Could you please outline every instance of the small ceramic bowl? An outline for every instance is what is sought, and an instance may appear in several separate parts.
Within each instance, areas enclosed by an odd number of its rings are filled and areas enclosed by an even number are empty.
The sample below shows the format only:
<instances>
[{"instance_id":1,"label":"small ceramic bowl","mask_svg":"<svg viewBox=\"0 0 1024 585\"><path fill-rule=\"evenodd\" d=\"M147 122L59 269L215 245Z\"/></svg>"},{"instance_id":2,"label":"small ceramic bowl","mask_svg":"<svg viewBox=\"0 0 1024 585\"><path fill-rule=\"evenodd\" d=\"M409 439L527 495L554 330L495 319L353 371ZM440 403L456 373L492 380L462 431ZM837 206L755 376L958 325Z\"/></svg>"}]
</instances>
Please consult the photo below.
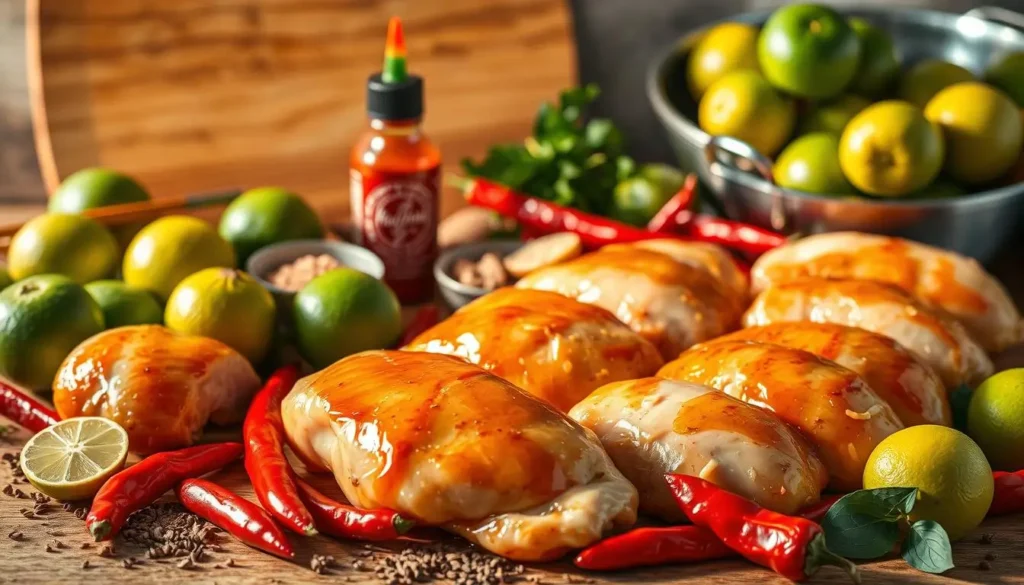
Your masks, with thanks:
<instances>
[{"instance_id":1,"label":"small ceramic bowl","mask_svg":"<svg viewBox=\"0 0 1024 585\"><path fill-rule=\"evenodd\" d=\"M521 247L523 243L517 240L487 240L453 247L443 252L434 265L434 274L443 298L451 309L457 309L486 294L491 291L482 288L466 285L453 278L451 271L456 262L462 259L470 260L475 262L480 260L483 255L489 252L505 257Z\"/></svg>"},{"instance_id":2,"label":"small ceramic bowl","mask_svg":"<svg viewBox=\"0 0 1024 585\"><path fill-rule=\"evenodd\" d=\"M378 256L366 248L340 241L330 240L295 240L270 245L260 249L250 257L246 263L246 270L273 294L279 305L283 302L290 302L296 293L277 287L268 281L270 274L282 265L292 262L303 256L310 255L318 256L324 254L332 256L343 266L358 270L378 279L382 279L385 271L384 263Z\"/></svg>"}]
</instances>

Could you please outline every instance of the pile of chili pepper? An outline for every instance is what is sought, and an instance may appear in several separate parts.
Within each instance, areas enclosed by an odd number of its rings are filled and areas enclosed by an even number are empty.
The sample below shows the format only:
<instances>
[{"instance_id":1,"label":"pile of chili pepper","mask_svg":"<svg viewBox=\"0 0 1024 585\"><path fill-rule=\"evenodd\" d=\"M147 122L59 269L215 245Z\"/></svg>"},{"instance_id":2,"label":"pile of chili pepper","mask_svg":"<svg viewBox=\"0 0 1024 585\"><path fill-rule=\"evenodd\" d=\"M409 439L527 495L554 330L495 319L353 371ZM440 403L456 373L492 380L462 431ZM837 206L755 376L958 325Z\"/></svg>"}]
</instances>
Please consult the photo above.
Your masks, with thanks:
<instances>
[{"instance_id":1,"label":"pile of chili pepper","mask_svg":"<svg viewBox=\"0 0 1024 585\"><path fill-rule=\"evenodd\" d=\"M245 467L258 499L272 516L289 528L303 535L313 535L319 530L336 537L364 540L383 540L397 538L412 528L413 522L403 518L391 510L365 510L331 500L299 480L287 460L284 450L284 430L280 412L281 403L296 381L298 371L295 366L285 366L274 373L250 405L243 427L245 446Z\"/></svg>"},{"instance_id":2,"label":"pile of chili pepper","mask_svg":"<svg viewBox=\"0 0 1024 585\"><path fill-rule=\"evenodd\" d=\"M30 396L1 381L0 382L0 415L12 421L26 429L34 433L38 432L57 423L60 419L56 412Z\"/></svg>"},{"instance_id":3,"label":"pile of chili pepper","mask_svg":"<svg viewBox=\"0 0 1024 585\"><path fill-rule=\"evenodd\" d=\"M531 197L517 193L506 187L480 178L474 178L466 185L465 198L471 204L490 209L502 215L517 220L522 227L532 233L573 232L580 236L584 246L591 249L610 244L625 243L662 238L674 238L718 244L738 252L757 256L785 243L787 239L780 234L751 225L694 213L690 210L696 183L691 178L689 190L685 187L669 202L670 208L653 219L655 230L634 227L603 217L560 206L549 201Z\"/></svg>"}]
</instances>

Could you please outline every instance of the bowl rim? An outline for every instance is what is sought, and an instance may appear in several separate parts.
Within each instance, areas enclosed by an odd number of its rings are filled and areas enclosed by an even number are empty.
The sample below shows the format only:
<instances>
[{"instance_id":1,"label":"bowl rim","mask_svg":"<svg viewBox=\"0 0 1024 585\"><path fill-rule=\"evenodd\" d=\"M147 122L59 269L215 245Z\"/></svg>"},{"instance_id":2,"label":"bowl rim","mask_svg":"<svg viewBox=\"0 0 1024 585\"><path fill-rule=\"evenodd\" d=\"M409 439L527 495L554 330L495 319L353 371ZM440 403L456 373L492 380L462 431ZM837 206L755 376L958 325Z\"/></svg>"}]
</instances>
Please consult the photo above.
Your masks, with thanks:
<instances>
[{"instance_id":1,"label":"bowl rim","mask_svg":"<svg viewBox=\"0 0 1024 585\"><path fill-rule=\"evenodd\" d=\"M255 278L273 293L284 295L294 295L298 291L290 291L274 285L266 278L269 274L261 274L253 270L258 263L270 263L269 257L275 253L289 252L290 259L277 264L275 268L311 253L310 249L317 249L332 256L345 266L364 273L379 280L383 280L386 271L383 260L372 251L361 246L340 240L310 239L300 239L274 243L260 248L246 260L245 271ZM360 264L357 266L348 261L353 256L357 257ZM291 250L303 250L291 254Z\"/></svg>"},{"instance_id":2,"label":"bowl rim","mask_svg":"<svg viewBox=\"0 0 1024 585\"><path fill-rule=\"evenodd\" d=\"M875 208L927 209L972 207L1024 195L1024 181L950 198L891 199L849 198L811 193L781 187L766 180L755 172L748 172L722 165L721 179L738 182L757 190L766 196L781 195L787 198L813 202L834 201ZM669 99L663 82L668 66L692 38L714 26L728 22L760 22L774 11L767 9L741 13L707 23L703 26L685 31L677 39L657 53L656 57L647 68L645 83L646 94L654 112L666 130L701 148L706 147L712 137L701 129L687 116L675 108ZM842 6L835 8L843 14L878 15L912 13L923 19L942 20L967 18L983 22L987 25L1001 28L1024 39L1024 32L1006 24L966 14L958 14L922 8L880 7L857 7Z\"/></svg>"},{"instance_id":3,"label":"bowl rim","mask_svg":"<svg viewBox=\"0 0 1024 585\"><path fill-rule=\"evenodd\" d=\"M434 275L438 285L464 296L479 297L494 291L464 284L456 280L448 273L448 269L458 260L472 256L481 256L485 253L492 251L500 251L504 256L523 246L524 242L512 239L495 239L461 244L447 249L442 252L434 264Z\"/></svg>"}]
</instances>

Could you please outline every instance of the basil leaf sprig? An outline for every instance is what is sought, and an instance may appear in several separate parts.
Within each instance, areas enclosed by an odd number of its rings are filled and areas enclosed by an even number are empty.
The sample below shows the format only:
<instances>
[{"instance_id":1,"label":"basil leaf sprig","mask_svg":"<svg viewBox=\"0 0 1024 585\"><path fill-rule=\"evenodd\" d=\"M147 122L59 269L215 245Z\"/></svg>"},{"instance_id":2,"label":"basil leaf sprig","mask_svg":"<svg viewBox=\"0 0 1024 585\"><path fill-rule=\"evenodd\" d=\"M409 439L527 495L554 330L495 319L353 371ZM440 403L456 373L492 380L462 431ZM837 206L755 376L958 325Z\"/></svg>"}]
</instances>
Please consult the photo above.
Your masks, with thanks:
<instances>
[{"instance_id":1,"label":"basil leaf sprig","mask_svg":"<svg viewBox=\"0 0 1024 585\"><path fill-rule=\"evenodd\" d=\"M928 520L921 520L911 523L909 517L917 500L918 488L879 488L855 491L837 500L821 522L829 548L838 555L855 559L876 559L893 552L901 537L901 525L910 525L901 548L902 557L912 566L924 572L941 573L953 568L951 544L945 531L938 523Z\"/></svg>"}]
</instances>

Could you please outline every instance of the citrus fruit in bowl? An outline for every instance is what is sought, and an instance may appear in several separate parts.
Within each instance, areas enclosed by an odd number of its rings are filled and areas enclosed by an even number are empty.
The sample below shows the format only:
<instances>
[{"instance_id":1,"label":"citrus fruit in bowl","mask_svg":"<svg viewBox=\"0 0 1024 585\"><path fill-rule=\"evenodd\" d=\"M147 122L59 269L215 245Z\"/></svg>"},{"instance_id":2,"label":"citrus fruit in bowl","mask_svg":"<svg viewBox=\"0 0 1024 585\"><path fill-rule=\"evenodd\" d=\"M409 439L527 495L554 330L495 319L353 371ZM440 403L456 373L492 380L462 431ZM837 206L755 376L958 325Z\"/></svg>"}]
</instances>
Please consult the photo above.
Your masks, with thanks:
<instances>
[{"instance_id":1,"label":"citrus fruit in bowl","mask_svg":"<svg viewBox=\"0 0 1024 585\"><path fill-rule=\"evenodd\" d=\"M161 324L163 320L163 309L152 294L145 290L130 287L122 281L114 280L99 280L85 285L85 289L102 310L104 318L105 328L110 329L127 325Z\"/></svg>"},{"instance_id":2,"label":"citrus fruit in bowl","mask_svg":"<svg viewBox=\"0 0 1024 585\"><path fill-rule=\"evenodd\" d=\"M637 175L618 183L613 192L612 205L608 216L631 225L645 226L664 205L671 198L679 191L685 179L685 175L677 169L668 165L654 163L644 165Z\"/></svg>"},{"instance_id":3,"label":"citrus fruit in bowl","mask_svg":"<svg viewBox=\"0 0 1024 585\"><path fill-rule=\"evenodd\" d=\"M1 291L13 283L13 279L10 276L7 269L6 264L0 261L0 291Z\"/></svg>"},{"instance_id":4,"label":"citrus fruit in bowl","mask_svg":"<svg viewBox=\"0 0 1024 585\"><path fill-rule=\"evenodd\" d=\"M919 62L906 71L901 79L898 95L899 99L903 100L923 109L935 94L947 87L955 84L975 80L974 75L966 69L958 65L937 59L928 59Z\"/></svg>"},{"instance_id":5,"label":"citrus fruit in bowl","mask_svg":"<svg viewBox=\"0 0 1024 585\"><path fill-rule=\"evenodd\" d=\"M868 99L854 94L844 94L831 100L816 103L811 105L808 111L800 117L799 130L800 135L816 132L830 132L838 136L841 135L846 126L853 117L872 104Z\"/></svg>"},{"instance_id":6,"label":"citrus fruit in bowl","mask_svg":"<svg viewBox=\"0 0 1024 585\"><path fill-rule=\"evenodd\" d=\"M892 100L874 104L856 115L846 127L840 139L839 156L840 164L845 176L859 190L872 195L891 197L899 197L918 191L933 181L941 169L945 151L943 136L938 126L929 121L919 109L907 102Z\"/></svg>"},{"instance_id":7,"label":"citrus fruit in bowl","mask_svg":"<svg viewBox=\"0 0 1024 585\"><path fill-rule=\"evenodd\" d=\"M201 220L190 216L167 216L148 224L133 239L125 254L122 270L123 279L129 286L149 290L163 303L177 284L189 275L209 267L235 268L235 253L230 243L223 239L212 226Z\"/></svg>"},{"instance_id":8,"label":"citrus fruit in bowl","mask_svg":"<svg viewBox=\"0 0 1024 585\"><path fill-rule=\"evenodd\" d=\"M992 471L981 448L965 434L952 428L936 425L920 425L904 429L891 435L878 444L868 459L864 472L863 483L866 489L893 487L911 487L919 489L918 500L911 515L911 521L923 519L937 521L946 531L951 540L957 540L967 535L982 522L992 502L994 489Z\"/></svg>"},{"instance_id":9,"label":"citrus fruit in bowl","mask_svg":"<svg viewBox=\"0 0 1024 585\"><path fill-rule=\"evenodd\" d=\"M103 225L92 219L80 215L61 213L45 213L34 218L21 227L12 238L8 252L8 269L12 278L17 281L38 274L62 274L81 284L110 276L115 271L120 255L120 251L114 237Z\"/></svg>"},{"instance_id":10,"label":"citrus fruit in bowl","mask_svg":"<svg viewBox=\"0 0 1024 585\"><path fill-rule=\"evenodd\" d=\"M357 270L342 267L325 273L315 278L297 293L293 302L293 321L300 355L316 368L323 368L344 357L365 350L387 348L396 343L401 334L401 308L395 294L382 282Z\"/></svg>"},{"instance_id":11,"label":"citrus fruit in bowl","mask_svg":"<svg viewBox=\"0 0 1024 585\"><path fill-rule=\"evenodd\" d=\"M974 390L968 409L967 424L967 432L979 445L984 452L993 468L1008 471L1024 470L1024 367L999 372L986 380Z\"/></svg>"},{"instance_id":12,"label":"citrus fruit in bowl","mask_svg":"<svg viewBox=\"0 0 1024 585\"><path fill-rule=\"evenodd\" d=\"M986 84L979 82L965 82L949 86L937 93L928 103L924 111L927 118L942 128L947 151L944 170L953 179L966 184L983 184L994 180L1009 171L1021 152L1024 140L1019 110L1014 102L1004 93Z\"/></svg>"},{"instance_id":13,"label":"citrus fruit in bowl","mask_svg":"<svg viewBox=\"0 0 1024 585\"><path fill-rule=\"evenodd\" d=\"M777 157L773 170L775 181L781 187L812 193L827 195L852 195L857 193L843 174L838 158L839 140L835 133L819 132L804 135L791 142Z\"/></svg>"},{"instance_id":14,"label":"citrus fruit in bowl","mask_svg":"<svg viewBox=\"0 0 1024 585\"><path fill-rule=\"evenodd\" d=\"M324 237L324 229L317 214L299 195L278 187L262 187L247 191L234 200L226 209L220 219L218 232L225 240L232 244L236 252L238 266L243 266L250 255L264 246L284 241L306 239L320 239Z\"/></svg>"},{"instance_id":15,"label":"citrus fruit in bowl","mask_svg":"<svg viewBox=\"0 0 1024 585\"><path fill-rule=\"evenodd\" d=\"M65 178L51 196L48 202L48 210L52 212L75 213L106 206L146 201L150 199L148 192L131 177L105 168L87 168L78 171ZM135 223L116 227L112 231L122 250L127 247L132 238L144 224Z\"/></svg>"},{"instance_id":16,"label":"citrus fruit in bowl","mask_svg":"<svg viewBox=\"0 0 1024 585\"><path fill-rule=\"evenodd\" d=\"M859 39L861 51L858 67L850 86L850 91L871 98L877 98L886 94L893 85L900 72L900 65L893 40L889 33L860 18L850 18L849 23Z\"/></svg>"},{"instance_id":17,"label":"citrus fruit in bowl","mask_svg":"<svg viewBox=\"0 0 1024 585\"><path fill-rule=\"evenodd\" d=\"M1024 52L1012 52L1004 55L998 59L987 69L984 77L985 81L1006 93L1020 108L1024 108Z\"/></svg>"},{"instance_id":18,"label":"citrus fruit in bowl","mask_svg":"<svg viewBox=\"0 0 1024 585\"><path fill-rule=\"evenodd\" d=\"M788 93L799 97L821 99L833 97L841 93L850 83L856 74L861 50L858 36L843 16L831 8L813 4L790 4L774 11L763 26L758 41L758 59L761 71L772 85Z\"/></svg>"},{"instance_id":19,"label":"citrus fruit in bowl","mask_svg":"<svg viewBox=\"0 0 1024 585\"><path fill-rule=\"evenodd\" d=\"M83 287L66 277L58 275L40 275L30 277L9 286L0 293L0 375L30 389L49 389L64 358L82 341L104 330L103 312Z\"/></svg>"},{"instance_id":20,"label":"citrus fruit in bowl","mask_svg":"<svg viewBox=\"0 0 1024 585\"><path fill-rule=\"evenodd\" d=\"M697 102L712 84L726 74L738 70L758 70L757 49L758 28L748 24L728 22L713 26L702 36L690 54L687 65L687 82L691 96Z\"/></svg>"},{"instance_id":21,"label":"citrus fruit in bowl","mask_svg":"<svg viewBox=\"0 0 1024 585\"><path fill-rule=\"evenodd\" d=\"M205 269L188 276L177 285L169 297L165 310L164 321L167 327L174 331L216 339L233 348L255 364L263 359L271 345L275 324L275 303L271 294L258 281L248 274L239 270L213 267Z\"/></svg>"},{"instance_id":22,"label":"citrus fruit in bowl","mask_svg":"<svg viewBox=\"0 0 1024 585\"><path fill-rule=\"evenodd\" d=\"M39 432L26 443L21 452L20 466L26 478L38 490L49 497L66 501L89 499L95 495L106 481L123 468L128 454L129 439L126 431L114 421L99 417L75 417L60 422Z\"/></svg>"},{"instance_id":23,"label":"citrus fruit in bowl","mask_svg":"<svg viewBox=\"0 0 1024 585\"><path fill-rule=\"evenodd\" d=\"M747 142L762 154L769 157L773 156L781 149L792 133L795 120L795 107L792 101L775 90L764 77L754 71L736 71L721 78L710 87L699 103L698 119L701 129L710 134L730 136Z\"/></svg>"}]
</instances>

